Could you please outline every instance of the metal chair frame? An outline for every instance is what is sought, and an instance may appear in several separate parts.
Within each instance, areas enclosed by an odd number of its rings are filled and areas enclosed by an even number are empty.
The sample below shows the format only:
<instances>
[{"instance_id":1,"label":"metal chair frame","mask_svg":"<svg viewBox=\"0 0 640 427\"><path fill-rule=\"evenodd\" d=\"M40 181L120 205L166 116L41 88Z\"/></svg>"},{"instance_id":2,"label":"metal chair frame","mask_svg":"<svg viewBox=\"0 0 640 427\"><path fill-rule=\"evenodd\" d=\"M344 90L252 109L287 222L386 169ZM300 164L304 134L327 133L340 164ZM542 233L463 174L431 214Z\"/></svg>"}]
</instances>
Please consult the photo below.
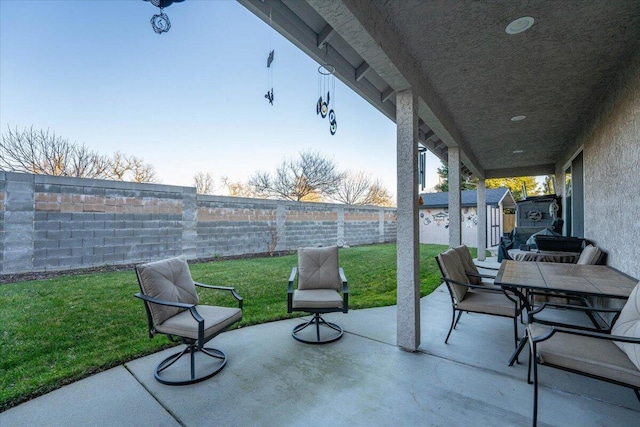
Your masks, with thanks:
<instances>
[{"instance_id":1,"label":"metal chair frame","mask_svg":"<svg viewBox=\"0 0 640 427\"><path fill-rule=\"evenodd\" d=\"M537 427L538 391L538 364L543 365L595 379L630 388L633 390L640 403L640 387L632 384L623 382L605 377L583 372L579 370L557 365L539 360L537 356L537 344L549 339L558 332L588 337L592 339L602 339L610 341L614 341L630 343L640 345L640 338L634 338L618 336L593 330L569 328L554 326L546 334L536 337L529 337L530 347L530 352L527 381L530 385L532 383L531 376L533 370L534 397L533 406L533 427Z\"/></svg>"},{"instance_id":2,"label":"metal chair frame","mask_svg":"<svg viewBox=\"0 0 640 427\"><path fill-rule=\"evenodd\" d=\"M452 305L452 322L445 341L446 344L452 332L456 327L463 312L475 312L481 314L491 315L503 317L508 317L513 319L514 333L514 347L518 347L518 318L521 314L524 307L520 302L519 298L510 296L507 291L493 287L489 287L485 285L476 285L461 282L445 277L443 269L437 256L436 261L441 272L443 274L441 278L447 285ZM514 303L514 314L507 316L500 314L487 313L482 311L471 311L458 308L458 303L450 286L452 284L454 284L489 293L497 293L502 294L510 301ZM487 277L491 278L494 276L488 275L479 275L482 277ZM455 313L458 312L457 318Z\"/></svg>"},{"instance_id":3,"label":"metal chair frame","mask_svg":"<svg viewBox=\"0 0 640 427\"><path fill-rule=\"evenodd\" d=\"M320 314L335 312L339 312L348 313L348 288L347 279L342 268L339 268L339 273L342 284L342 296L343 302L342 307L338 308L334 307L326 308L307 308L303 307L293 308L293 302L294 284L298 271L297 267L293 267L288 281L287 302L288 313L292 313L297 311L302 312L312 313L313 315L309 321L301 323L294 327L292 331L292 337L301 342L311 344L324 344L336 341L342 337L344 331L338 324L327 322ZM309 326L315 326L316 330L316 340L306 340L297 334ZM320 325L324 325L334 330L338 333L322 341L320 335Z\"/></svg>"},{"instance_id":4,"label":"metal chair frame","mask_svg":"<svg viewBox=\"0 0 640 427\"><path fill-rule=\"evenodd\" d=\"M136 274L141 291L133 296L143 300L147 316L149 333L149 338L153 338L158 333L166 335L171 342L185 344L186 348L169 356L158 364L154 372L154 376L158 382L169 385L184 385L196 383L212 377L221 371L226 365L227 357L225 353L218 349L205 347L206 343L221 333L225 331L237 321L209 336L204 337L204 320L197 311L195 305L157 299L143 294L140 275L136 267ZM198 323L198 339L195 339L157 332L154 325L149 304L154 304L177 307L189 310L190 314ZM183 380L170 380L162 376L162 372L169 368L185 354L190 354L190 378ZM196 377L195 368L195 356L199 352L213 358L220 359L221 363L212 370ZM193 282L197 287L216 290L229 291L238 303L240 310L243 306L243 299L233 287L207 285L197 282Z\"/></svg>"}]
</instances>

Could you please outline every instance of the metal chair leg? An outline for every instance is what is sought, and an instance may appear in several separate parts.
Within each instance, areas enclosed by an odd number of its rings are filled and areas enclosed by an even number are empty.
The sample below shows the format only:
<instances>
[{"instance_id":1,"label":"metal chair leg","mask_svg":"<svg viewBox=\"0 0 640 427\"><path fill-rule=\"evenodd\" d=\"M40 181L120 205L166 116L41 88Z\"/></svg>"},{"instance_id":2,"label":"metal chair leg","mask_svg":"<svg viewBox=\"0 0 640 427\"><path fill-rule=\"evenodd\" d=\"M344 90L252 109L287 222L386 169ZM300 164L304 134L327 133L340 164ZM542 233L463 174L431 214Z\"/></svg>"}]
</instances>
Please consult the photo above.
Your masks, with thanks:
<instances>
[{"instance_id":1,"label":"metal chair leg","mask_svg":"<svg viewBox=\"0 0 640 427\"><path fill-rule=\"evenodd\" d=\"M445 343L447 343L453 329L456 327L459 320L462 314L462 311L459 311L457 318L456 320L456 316L455 313L456 311L454 307L452 314L452 320L451 325L449 331L445 340Z\"/></svg>"},{"instance_id":2,"label":"metal chair leg","mask_svg":"<svg viewBox=\"0 0 640 427\"><path fill-rule=\"evenodd\" d=\"M304 343L313 344L323 344L335 341L341 338L343 334L343 330L340 326L330 322L325 321L320 315L319 313L315 313L311 319L294 327L292 331L292 336L297 340ZM315 324L316 334L316 340L309 340L297 335L300 332L309 326ZM320 326L321 324L337 332L338 333L325 340L321 340L320 333Z\"/></svg>"}]
</instances>

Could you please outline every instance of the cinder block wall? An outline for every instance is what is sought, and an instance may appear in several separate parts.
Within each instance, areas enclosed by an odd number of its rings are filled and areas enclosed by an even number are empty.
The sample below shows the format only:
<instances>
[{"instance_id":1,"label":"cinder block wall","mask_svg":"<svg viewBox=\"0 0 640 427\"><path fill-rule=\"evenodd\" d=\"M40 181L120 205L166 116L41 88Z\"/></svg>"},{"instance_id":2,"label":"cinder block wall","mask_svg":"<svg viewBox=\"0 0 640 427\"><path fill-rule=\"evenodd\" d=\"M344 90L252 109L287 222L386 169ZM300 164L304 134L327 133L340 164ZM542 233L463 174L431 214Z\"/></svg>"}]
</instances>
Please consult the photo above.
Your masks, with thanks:
<instances>
[{"instance_id":1,"label":"cinder block wall","mask_svg":"<svg viewBox=\"0 0 640 427\"><path fill-rule=\"evenodd\" d=\"M302 203L270 200L197 195L193 187L185 187L0 172L0 274L71 269L154 260L177 255L185 255L190 259L261 253L296 249L301 246L354 245L396 241L395 209L318 203Z\"/></svg>"}]
</instances>

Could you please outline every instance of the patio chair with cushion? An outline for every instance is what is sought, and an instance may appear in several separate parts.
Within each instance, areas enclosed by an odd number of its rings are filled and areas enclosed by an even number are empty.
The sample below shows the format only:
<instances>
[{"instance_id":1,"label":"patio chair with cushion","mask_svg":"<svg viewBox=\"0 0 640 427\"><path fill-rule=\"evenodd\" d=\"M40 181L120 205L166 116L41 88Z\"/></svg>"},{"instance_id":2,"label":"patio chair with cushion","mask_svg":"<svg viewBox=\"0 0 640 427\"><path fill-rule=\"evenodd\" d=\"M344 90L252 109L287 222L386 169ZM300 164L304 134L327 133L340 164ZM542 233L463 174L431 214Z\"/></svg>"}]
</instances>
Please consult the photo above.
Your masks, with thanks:
<instances>
[{"instance_id":1,"label":"patio chair with cushion","mask_svg":"<svg viewBox=\"0 0 640 427\"><path fill-rule=\"evenodd\" d=\"M293 337L299 341L312 344L322 344L335 341L342 337L344 331L339 325L325 321L320 314L334 312L348 313L348 290L347 279L342 268L339 267L338 246L317 248L298 248L298 266L293 268L288 283L288 313L301 311L313 314L311 319L294 327L292 333ZM303 331L310 326L315 326L315 334L311 335ZM297 277L297 289L293 288Z\"/></svg>"},{"instance_id":2,"label":"patio chair with cushion","mask_svg":"<svg viewBox=\"0 0 640 427\"><path fill-rule=\"evenodd\" d=\"M182 385L195 383L214 376L226 366L227 355L221 350L205 347L206 343L242 318L242 299L232 287L214 286L193 282L186 259L182 256L168 259L137 265L135 269L141 292L134 295L144 301L148 321L149 337L153 338L157 334L164 334L173 342L179 342L186 345L184 349L168 357L158 364L154 374L157 381L170 385ZM230 292L238 303L238 308L205 305L199 304L196 286L203 288ZM185 355L189 355L189 376L183 372L187 369L180 363L176 363Z\"/></svg>"},{"instance_id":3,"label":"patio chair with cushion","mask_svg":"<svg viewBox=\"0 0 640 427\"><path fill-rule=\"evenodd\" d=\"M615 318L610 332L555 326L551 328L535 323L535 312L531 318L527 330L530 347L528 382L531 383L531 374L533 370L534 397L533 408L533 426L537 426L538 392L538 365L544 365L601 380L633 389L640 402L640 281L634 289L619 315ZM583 306L574 309L587 310Z\"/></svg>"},{"instance_id":4,"label":"patio chair with cushion","mask_svg":"<svg viewBox=\"0 0 640 427\"><path fill-rule=\"evenodd\" d=\"M514 346L518 344L518 317L522 310L518 298L502 289L491 285L470 283L461 259L455 249L450 249L435 257L442 274L442 278L445 282L449 291L452 303L453 312L451 325L445 341L447 343L452 331L456 327L463 312L476 313L513 318Z\"/></svg>"},{"instance_id":5,"label":"patio chair with cushion","mask_svg":"<svg viewBox=\"0 0 640 427\"><path fill-rule=\"evenodd\" d=\"M465 245L462 245L457 247L453 248L459 257L465 270L469 283L477 285L481 284L488 285L492 285L496 275L482 274L479 272L478 267L474 262L469 248ZM482 269L493 270L497 270L496 268L488 267L481 267Z\"/></svg>"},{"instance_id":6,"label":"patio chair with cushion","mask_svg":"<svg viewBox=\"0 0 640 427\"><path fill-rule=\"evenodd\" d=\"M606 253L597 247L589 244L581 252L576 264L587 265L605 265Z\"/></svg>"}]
</instances>

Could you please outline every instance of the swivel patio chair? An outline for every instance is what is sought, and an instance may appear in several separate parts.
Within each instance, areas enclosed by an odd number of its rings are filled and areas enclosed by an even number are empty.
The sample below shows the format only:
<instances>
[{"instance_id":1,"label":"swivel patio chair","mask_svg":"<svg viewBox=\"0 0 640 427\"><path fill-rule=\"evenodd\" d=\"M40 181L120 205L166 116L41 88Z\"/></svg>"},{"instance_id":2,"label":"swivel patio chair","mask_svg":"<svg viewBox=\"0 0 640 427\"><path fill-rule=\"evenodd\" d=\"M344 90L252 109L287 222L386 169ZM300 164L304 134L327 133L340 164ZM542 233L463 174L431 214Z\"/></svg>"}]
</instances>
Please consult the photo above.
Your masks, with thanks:
<instances>
[{"instance_id":1,"label":"swivel patio chair","mask_svg":"<svg viewBox=\"0 0 640 427\"><path fill-rule=\"evenodd\" d=\"M222 370L226 364L227 356L222 350L205 347L206 343L242 318L242 299L233 288L229 287L207 285L193 281L185 257L176 257L169 259L137 265L135 269L141 292L134 295L144 301L148 321L149 337L153 338L157 334L165 334L171 342L186 344L184 349L168 357L158 364L154 374L157 381L170 385L182 385L195 383L210 378ZM201 305L196 290L196 286L207 289L229 291L238 303L238 308ZM181 363L175 364L185 355L190 355L190 372L188 377L183 373Z\"/></svg>"},{"instance_id":2,"label":"swivel patio chair","mask_svg":"<svg viewBox=\"0 0 640 427\"><path fill-rule=\"evenodd\" d=\"M614 319L611 328L607 331L593 329L556 326L548 327L536 323L536 313L530 313L530 321L527 330L530 352L528 376L528 382L531 383L531 374L533 369L534 396L533 401L533 426L537 426L538 394L538 366L543 365L601 380L633 389L638 400L640 401L640 282L634 289L622 310ZM583 307L572 307L580 310L607 311L611 310L594 309Z\"/></svg>"},{"instance_id":3,"label":"swivel patio chair","mask_svg":"<svg viewBox=\"0 0 640 427\"><path fill-rule=\"evenodd\" d=\"M513 318L514 347L518 345L518 318L522 310L518 298L506 291L493 285L479 284L471 284L462 262L455 249L450 249L435 257L442 274L442 279L447 285L451 299L453 312L451 325L445 341L446 344L452 332L456 327L463 312L485 314Z\"/></svg>"},{"instance_id":4,"label":"swivel patio chair","mask_svg":"<svg viewBox=\"0 0 640 427\"><path fill-rule=\"evenodd\" d=\"M333 312L348 313L348 285L343 269L339 267L337 246L320 248L298 248L298 266L293 268L288 283L288 313L300 311L314 314L309 321L300 324L293 328L292 335L298 341L311 344L323 344L335 341L341 338L344 330L338 325L327 321L322 318L321 314ZM315 334L310 336L303 331L310 326L315 328ZM297 276L297 289L294 289L294 284Z\"/></svg>"}]
</instances>

